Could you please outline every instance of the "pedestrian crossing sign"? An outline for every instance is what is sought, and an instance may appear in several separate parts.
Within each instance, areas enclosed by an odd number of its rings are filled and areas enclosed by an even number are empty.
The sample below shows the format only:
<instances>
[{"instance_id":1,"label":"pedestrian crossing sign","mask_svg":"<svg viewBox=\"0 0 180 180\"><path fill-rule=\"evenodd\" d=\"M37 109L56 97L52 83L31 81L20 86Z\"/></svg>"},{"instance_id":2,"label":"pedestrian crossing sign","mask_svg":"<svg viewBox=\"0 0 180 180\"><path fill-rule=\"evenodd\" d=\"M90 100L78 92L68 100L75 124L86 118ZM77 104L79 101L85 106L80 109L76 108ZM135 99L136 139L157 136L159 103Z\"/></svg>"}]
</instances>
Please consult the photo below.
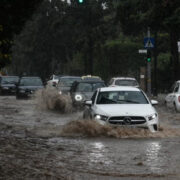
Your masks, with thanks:
<instances>
[{"instance_id":1,"label":"pedestrian crossing sign","mask_svg":"<svg viewBox=\"0 0 180 180\"><path fill-rule=\"evenodd\" d=\"M155 44L154 38L149 37L145 37L147 38L144 38L144 47L147 48L154 48L154 44Z\"/></svg>"}]
</instances>

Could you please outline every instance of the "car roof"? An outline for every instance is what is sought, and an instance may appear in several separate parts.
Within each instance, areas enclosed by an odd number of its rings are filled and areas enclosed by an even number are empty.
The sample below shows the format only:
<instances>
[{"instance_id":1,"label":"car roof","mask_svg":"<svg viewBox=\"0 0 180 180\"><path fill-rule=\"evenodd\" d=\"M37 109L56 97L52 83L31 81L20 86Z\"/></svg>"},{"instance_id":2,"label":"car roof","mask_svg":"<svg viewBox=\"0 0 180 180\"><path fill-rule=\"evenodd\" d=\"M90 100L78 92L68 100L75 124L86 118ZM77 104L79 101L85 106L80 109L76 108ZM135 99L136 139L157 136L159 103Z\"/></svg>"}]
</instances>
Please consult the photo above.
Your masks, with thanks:
<instances>
[{"instance_id":1,"label":"car roof","mask_svg":"<svg viewBox=\"0 0 180 180\"><path fill-rule=\"evenodd\" d=\"M21 79L24 78L22 79L27 78L32 78L30 79L34 78L37 78L42 79L40 77L36 76L23 76L22 78L21 76Z\"/></svg>"},{"instance_id":2,"label":"car roof","mask_svg":"<svg viewBox=\"0 0 180 180\"><path fill-rule=\"evenodd\" d=\"M100 88L101 93L102 92L109 91L140 91L140 89L135 87L129 86L117 86L113 87L104 87Z\"/></svg>"},{"instance_id":3,"label":"car roof","mask_svg":"<svg viewBox=\"0 0 180 180\"><path fill-rule=\"evenodd\" d=\"M20 77L18 76L0 76L1 77Z\"/></svg>"},{"instance_id":4,"label":"car roof","mask_svg":"<svg viewBox=\"0 0 180 180\"><path fill-rule=\"evenodd\" d=\"M137 80L135 78L129 77L114 77L112 78L116 80L119 79L125 80L123 79L128 80Z\"/></svg>"},{"instance_id":5,"label":"car roof","mask_svg":"<svg viewBox=\"0 0 180 180\"><path fill-rule=\"evenodd\" d=\"M60 80L62 77L62 79L67 78L77 78L81 79L81 77L79 76L62 76L61 78L60 76Z\"/></svg>"},{"instance_id":6,"label":"car roof","mask_svg":"<svg viewBox=\"0 0 180 180\"><path fill-rule=\"evenodd\" d=\"M80 77L83 79L101 79L101 77L92 75L85 75Z\"/></svg>"},{"instance_id":7,"label":"car roof","mask_svg":"<svg viewBox=\"0 0 180 180\"><path fill-rule=\"evenodd\" d=\"M88 79L84 80L79 80L74 83L96 83L97 81L97 83L101 82L104 83L104 81L99 79L92 79L94 80L90 79L89 80Z\"/></svg>"}]
</instances>

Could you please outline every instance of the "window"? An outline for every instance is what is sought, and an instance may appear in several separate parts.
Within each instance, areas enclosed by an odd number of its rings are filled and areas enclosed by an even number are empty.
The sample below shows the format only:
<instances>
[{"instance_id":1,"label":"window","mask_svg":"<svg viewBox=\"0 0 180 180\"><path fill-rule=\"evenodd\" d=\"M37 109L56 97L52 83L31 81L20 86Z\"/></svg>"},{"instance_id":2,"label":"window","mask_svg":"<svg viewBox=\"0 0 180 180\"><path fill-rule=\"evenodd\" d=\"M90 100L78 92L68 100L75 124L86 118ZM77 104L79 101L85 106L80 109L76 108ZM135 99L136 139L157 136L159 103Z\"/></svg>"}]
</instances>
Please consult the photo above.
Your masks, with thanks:
<instances>
[{"instance_id":1,"label":"window","mask_svg":"<svg viewBox=\"0 0 180 180\"><path fill-rule=\"evenodd\" d=\"M97 104L148 104L148 102L146 98L142 92L140 91L108 91L106 92L100 92L98 95Z\"/></svg>"},{"instance_id":2,"label":"window","mask_svg":"<svg viewBox=\"0 0 180 180\"><path fill-rule=\"evenodd\" d=\"M90 83L79 83L77 87L77 88L76 92L92 92L92 84Z\"/></svg>"},{"instance_id":3,"label":"window","mask_svg":"<svg viewBox=\"0 0 180 180\"><path fill-rule=\"evenodd\" d=\"M138 85L137 81L135 80L116 80L115 83L115 85L124 86L134 86Z\"/></svg>"},{"instance_id":4,"label":"window","mask_svg":"<svg viewBox=\"0 0 180 180\"><path fill-rule=\"evenodd\" d=\"M23 86L42 86L42 82L41 79L37 78L22 78L20 81L20 85Z\"/></svg>"}]
</instances>

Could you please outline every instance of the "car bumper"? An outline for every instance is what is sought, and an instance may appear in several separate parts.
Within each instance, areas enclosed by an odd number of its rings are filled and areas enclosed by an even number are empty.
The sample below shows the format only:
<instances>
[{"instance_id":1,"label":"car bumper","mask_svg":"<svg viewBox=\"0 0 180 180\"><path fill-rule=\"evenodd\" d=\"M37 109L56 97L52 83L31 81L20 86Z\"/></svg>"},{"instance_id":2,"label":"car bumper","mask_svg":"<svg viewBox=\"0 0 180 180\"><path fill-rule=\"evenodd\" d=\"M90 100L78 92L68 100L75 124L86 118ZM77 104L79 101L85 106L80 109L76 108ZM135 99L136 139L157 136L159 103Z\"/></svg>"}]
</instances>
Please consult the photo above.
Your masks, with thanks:
<instances>
[{"instance_id":1,"label":"car bumper","mask_svg":"<svg viewBox=\"0 0 180 180\"><path fill-rule=\"evenodd\" d=\"M26 98L30 97L29 98L34 96L35 91L30 91L26 92L18 92L17 95L18 97L22 97Z\"/></svg>"},{"instance_id":2,"label":"car bumper","mask_svg":"<svg viewBox=\"0 0 180 180\"><path fill-rule=\"evenodd\" d=\"M153 127L157 126L158 128L159 124L158 119L157 117L156 119L149 121L146 119L144 123L140 124L132 123L129 124L121 122L120 123L116 123L114 124L109 122L109 120L103 121L104 120L95 119L95 121L102 125L109 125L113 127L134 127L147 128L152 132L156 132L157 130Z\"/></svg>"},{"instance_id":3,"label":"car bumper","mask_svg":"<svg viewBox=\"0 0 180 180\"><path fill-rule=\"evenodd\" d=\"M1 89L1 94L15 94L16 90L17 89L8 88L6 89Z\"/></svg>"}]
</instances>

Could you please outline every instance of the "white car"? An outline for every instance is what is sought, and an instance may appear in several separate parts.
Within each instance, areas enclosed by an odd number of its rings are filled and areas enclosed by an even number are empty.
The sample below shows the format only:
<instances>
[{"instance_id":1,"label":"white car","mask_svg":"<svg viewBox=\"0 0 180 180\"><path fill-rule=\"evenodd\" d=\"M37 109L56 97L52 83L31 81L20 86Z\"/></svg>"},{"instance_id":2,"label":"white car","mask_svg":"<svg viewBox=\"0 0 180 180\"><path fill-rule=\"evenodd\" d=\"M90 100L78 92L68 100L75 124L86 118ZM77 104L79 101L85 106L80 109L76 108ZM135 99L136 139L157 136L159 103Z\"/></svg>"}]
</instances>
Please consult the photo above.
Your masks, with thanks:
<instances>
[{"instance_id":1,"label":"white car","mask_svg":"<svg viewBox=\"0 0 180 180\"><path fill-rule=\"evenodd\" d=\"M171 89L171 91L165 98L165 104L169 107L174 107L177 112L180 112L180 80L176 81L173 85Z\"/></svg>"},{"instance_id":2,"label":"white car","mask_svg":"<svg viewBox=\"0 0 180 180\"><path fill-rule=\"evenodd\" d=\"M59 82L59 78L63 76L59 75L52 75L47 82L47 85L50 86L57 86L58 82Z\"/></svg>"},{"instance_id":3,"label":"white car","mask_svg":"<svg viewBox=\"0 0 180 180\"><path fill-rule=\"evenodd\" d=\"M110 86L128 86L139 87L139 84L135 78L129 77L115 77L111 78L111 79L108 84Z\"/></svg>"},{"instance_id":4,"label":"white car","mask_svg":"<svg viewBox=\"0 0 180 180\"><path fill-rule=\"evenodd\" d=\"M133 87L119 86L114 87L108 87L100 88L96 91L92 97L91 101L85 101L86 108L83 114L83 118L91 118L95 120L99 123L103 125L108 124L114 126L133 126L149 128L150 132L154 132L158 130L159 126L158 114L153 105L158 104L158 102L154 100L150 101L144 92L138 88Z\"/></svg>"}]
</instances>

